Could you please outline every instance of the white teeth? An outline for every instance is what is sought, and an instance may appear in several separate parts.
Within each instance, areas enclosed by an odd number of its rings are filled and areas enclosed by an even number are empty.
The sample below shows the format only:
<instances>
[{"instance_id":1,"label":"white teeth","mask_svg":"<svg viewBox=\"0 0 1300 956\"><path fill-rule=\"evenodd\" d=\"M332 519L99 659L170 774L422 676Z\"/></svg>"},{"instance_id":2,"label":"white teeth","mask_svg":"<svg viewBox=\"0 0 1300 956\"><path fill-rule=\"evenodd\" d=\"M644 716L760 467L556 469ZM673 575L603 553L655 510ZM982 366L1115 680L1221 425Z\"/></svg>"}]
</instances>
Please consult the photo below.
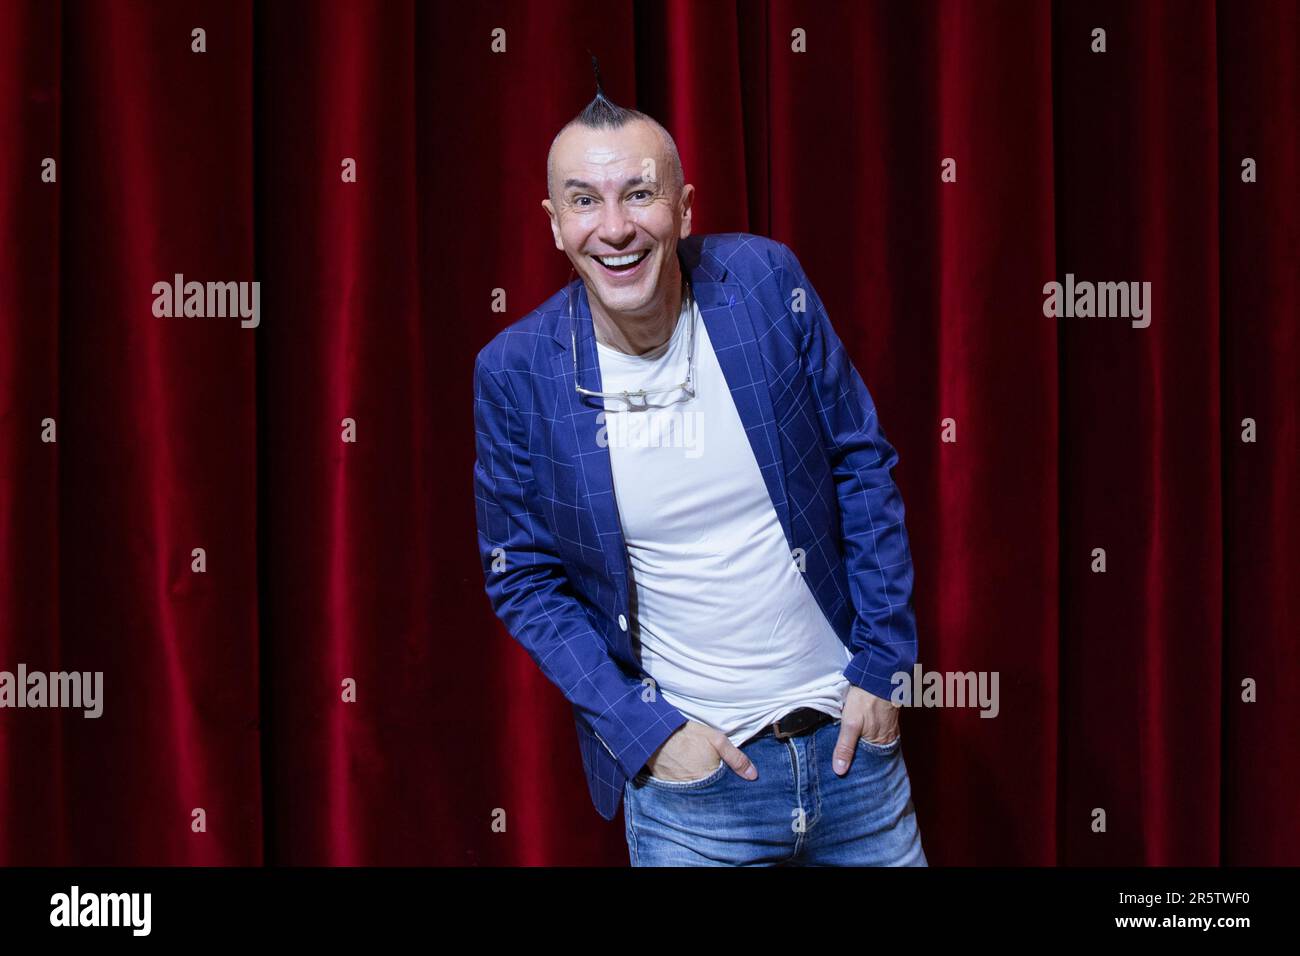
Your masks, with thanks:
<instances>
[{"instance_id":1,"label":"white teeth","mask_svg":"<svg viewBox=\"0 0 1300 956\"><path fill-rule=\"evenodd\" d=\"M647 250L639 253L612 257L596 256L597 259L607 266L614 267L632 264L638 261L649 253Z\"/></svg>"}]
</instances>

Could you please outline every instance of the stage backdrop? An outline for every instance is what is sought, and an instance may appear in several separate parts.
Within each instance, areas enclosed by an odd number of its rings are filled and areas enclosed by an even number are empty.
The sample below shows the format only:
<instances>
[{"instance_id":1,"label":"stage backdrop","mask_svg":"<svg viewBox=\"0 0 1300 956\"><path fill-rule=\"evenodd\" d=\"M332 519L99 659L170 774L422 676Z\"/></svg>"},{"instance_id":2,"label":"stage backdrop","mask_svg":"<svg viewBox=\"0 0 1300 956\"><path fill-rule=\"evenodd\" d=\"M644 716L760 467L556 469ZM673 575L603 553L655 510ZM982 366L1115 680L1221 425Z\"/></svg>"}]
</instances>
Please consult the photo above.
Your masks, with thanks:
<instances>
[{"instance_id":1,"label":"stage backdrop","mask_svg":"<svg viewBox=\"0 0 1300 956\"><path fill-rule=\"evenodd\" d=\"M587 797L569 705L497 623L484 594L474 526L471 362L482 344L558 289L569 274L541 207L550 139L594 94L587 49L599 55L610 97L658 116L676 137L695 196L695 232L749 231L785 241L800 258L876 400L897 465L914 553L920 661L925 670L998 672L1001 710L909 708L900 715L923 839L932 864L1300 864L1300 653L1297 616L1297 35L1296 2L726 3L2 2L0 13L0 670L103 672L102 712L0 708L0 864L626 864L623 825L600 820ZM1045 317L1045 282L1150 282L1149 326L1123 318ZM155 283L259 281L258 317L157 317Z\"/></svg>"}]
</instances>

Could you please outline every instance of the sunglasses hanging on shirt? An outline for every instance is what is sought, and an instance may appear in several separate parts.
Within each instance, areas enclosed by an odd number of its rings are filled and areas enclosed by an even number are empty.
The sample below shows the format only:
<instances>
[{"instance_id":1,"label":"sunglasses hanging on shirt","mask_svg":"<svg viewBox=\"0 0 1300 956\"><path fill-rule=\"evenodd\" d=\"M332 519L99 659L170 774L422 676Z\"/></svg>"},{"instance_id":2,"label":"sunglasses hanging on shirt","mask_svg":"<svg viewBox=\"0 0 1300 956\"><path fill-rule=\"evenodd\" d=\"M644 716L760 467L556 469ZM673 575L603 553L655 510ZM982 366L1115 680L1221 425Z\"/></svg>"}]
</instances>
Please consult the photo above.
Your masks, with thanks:
<instances>
[{"instance_id":1,"label":"sunglasses hanging on shirt","mask_svg":"<svg viewBox=\"0 0 1300 956\"><path fill-rule=\"evenodd\" d=\"M578 394L605 399L622 399L632 409L648 408L648 396L684 392L686 398L693 398L695 394L693 380L693 347L694 315L693 292L688 279L683 275L683 299L684 313L687 323L687 372L685 380L676 386L654 389L639 389L607 392L587 389L579 385L578 353L576 342L576 322L575 307L576 289L567 294L573 357L575 389Z\"/></svg>"}]
</instances>

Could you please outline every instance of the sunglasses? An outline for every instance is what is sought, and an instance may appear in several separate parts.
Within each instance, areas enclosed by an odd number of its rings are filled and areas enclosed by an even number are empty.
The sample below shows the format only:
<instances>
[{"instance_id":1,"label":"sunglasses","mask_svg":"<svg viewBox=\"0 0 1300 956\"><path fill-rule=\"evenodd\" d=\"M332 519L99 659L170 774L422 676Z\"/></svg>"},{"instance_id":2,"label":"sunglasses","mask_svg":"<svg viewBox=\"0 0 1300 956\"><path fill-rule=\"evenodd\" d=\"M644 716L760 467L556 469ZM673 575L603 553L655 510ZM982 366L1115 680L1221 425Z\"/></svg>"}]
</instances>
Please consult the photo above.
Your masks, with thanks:
<instances>
[{"instance_id":1,"label":"sunglasses","mask_svg":"<svg viewBox=\"0 0 1300 956\"><path fill-rule=\"evenodd\" d=\"M648 397L652 395L669 394L684 391L687 398L693 398L695 394L693 382L693 340L694 320L693 293L689 280L684 277L684 304L687 310L687 368L686 379L676 386L654 389L639 389L607 392L584 388L579 384L578 353L576 343L575 292L568 293L575 388L578 394L605 399L621 399L632 409L649 407ZM571 273L576 275L576 269Z\"/></svg>"}]
</instances>

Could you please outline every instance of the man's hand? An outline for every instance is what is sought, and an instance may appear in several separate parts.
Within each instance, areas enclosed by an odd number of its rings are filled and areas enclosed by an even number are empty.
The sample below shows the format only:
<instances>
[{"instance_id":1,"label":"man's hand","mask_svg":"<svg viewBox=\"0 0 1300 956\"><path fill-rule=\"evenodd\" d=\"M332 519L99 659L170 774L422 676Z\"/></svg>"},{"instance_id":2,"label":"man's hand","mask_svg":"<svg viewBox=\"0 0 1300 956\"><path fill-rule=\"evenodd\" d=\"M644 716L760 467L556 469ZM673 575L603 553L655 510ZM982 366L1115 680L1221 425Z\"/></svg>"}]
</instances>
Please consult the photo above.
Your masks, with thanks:
<instances>
[{"instance_id":1,"label":"man's hand","mask_svg":"<svg viewBox=\"0 0 1300 956\"><path fill-rule=\"evenodd\" d=\"M898 706L889 701L874 695L854 685L850 685L842 713L840 732L834 751L833 767L836 773L842 776L847 772L855 755L859 738L864 738L873 743L890 744L898 735Z\"/></svg>"},{"instance_id":2,"label":"man's hand","mask_svg":"<svg viewBox=\"0 0 1300 956\"><path fill-rule=\"evenodd\" d=\"M750 780L757 779L758 773L751 760L720 731L702 723L688 719L651 755L646 765L651 775L659 779L684 781L702 779L717 770L719 758L738 774Z\"/></svg>"}]
</instances>

